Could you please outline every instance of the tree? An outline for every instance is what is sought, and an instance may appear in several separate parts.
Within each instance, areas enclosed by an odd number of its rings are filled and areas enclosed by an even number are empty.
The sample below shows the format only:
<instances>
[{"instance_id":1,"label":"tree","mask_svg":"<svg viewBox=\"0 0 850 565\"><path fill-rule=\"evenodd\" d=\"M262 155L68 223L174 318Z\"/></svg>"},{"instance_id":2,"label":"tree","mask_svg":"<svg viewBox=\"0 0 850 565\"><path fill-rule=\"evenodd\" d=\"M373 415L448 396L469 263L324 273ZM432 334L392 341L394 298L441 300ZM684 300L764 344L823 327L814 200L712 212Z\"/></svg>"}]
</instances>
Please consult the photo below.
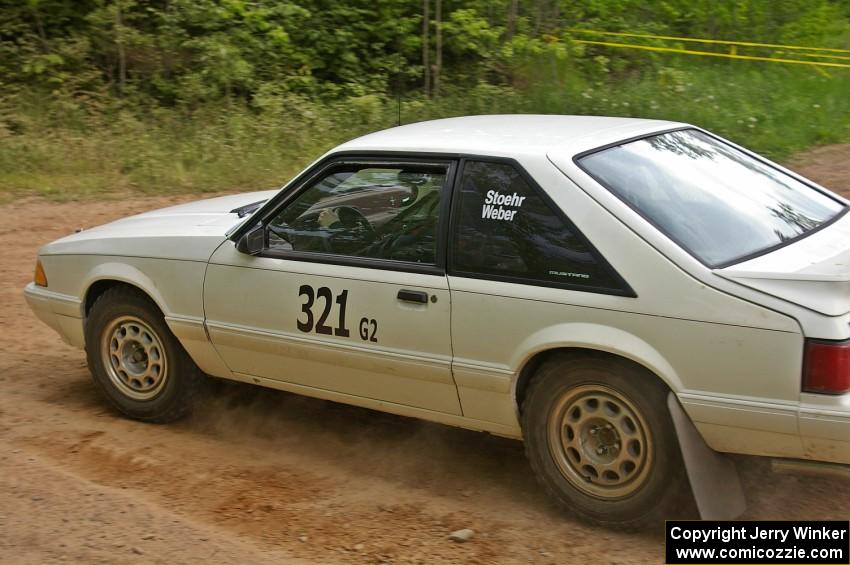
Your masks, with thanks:
<instances>
[{"instance_id":1,"label":"tree","mask_svg":"<svg viewBox=\"0 0 850 565\"><path fill-rule=\"evenodd\" d=\"M439 95L440 85L440 79L442 68L442 0L435 0L435 34L436 48L433 83L434 81L433 94L435 97Z\"/></svg>"},{"instance_id":2,"label":"tree","mask_svg":"<svg viewBox=\"0 0 850 565\"><path fill-rule=\"evenodd\" d=\"M429 28L430 28L429 0L423 0L422 36L422 60L424 76L424 93L426 97L430 97L431 93L431 84L430 52Z\"/></svg>"}]
</instances>

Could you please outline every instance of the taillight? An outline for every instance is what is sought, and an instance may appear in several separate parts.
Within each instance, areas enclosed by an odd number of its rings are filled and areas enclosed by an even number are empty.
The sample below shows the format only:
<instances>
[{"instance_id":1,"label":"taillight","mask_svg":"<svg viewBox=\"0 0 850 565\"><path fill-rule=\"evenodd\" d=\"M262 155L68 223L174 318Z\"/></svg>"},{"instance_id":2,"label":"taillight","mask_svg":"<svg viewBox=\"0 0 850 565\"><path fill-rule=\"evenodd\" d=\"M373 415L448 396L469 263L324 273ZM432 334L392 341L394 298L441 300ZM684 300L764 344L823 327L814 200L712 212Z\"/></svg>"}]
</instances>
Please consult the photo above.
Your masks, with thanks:
<instances>
[{"instance_id":1,"label":"taillight","mask_svg":"<svg viewBox=\"0 0 850 565\"><path fill-rule=\"evenodd\" d=\"M830 394L842 394L850 391L850 341L844 341L838 342L830 341L806 340L805 348L803 374L803 392Z\"/></svg>"},{"instance_id":2,"label":"taillight","mask_svg":"<svg viewBox=\"0 0 850 565\"><path fill-rule=\"evenodd\" d=\"M36 285L44 287L48 286L47 278L40 260L38 260L36 266L34 276L34 281Z\"/></svg>"}]
</instances>

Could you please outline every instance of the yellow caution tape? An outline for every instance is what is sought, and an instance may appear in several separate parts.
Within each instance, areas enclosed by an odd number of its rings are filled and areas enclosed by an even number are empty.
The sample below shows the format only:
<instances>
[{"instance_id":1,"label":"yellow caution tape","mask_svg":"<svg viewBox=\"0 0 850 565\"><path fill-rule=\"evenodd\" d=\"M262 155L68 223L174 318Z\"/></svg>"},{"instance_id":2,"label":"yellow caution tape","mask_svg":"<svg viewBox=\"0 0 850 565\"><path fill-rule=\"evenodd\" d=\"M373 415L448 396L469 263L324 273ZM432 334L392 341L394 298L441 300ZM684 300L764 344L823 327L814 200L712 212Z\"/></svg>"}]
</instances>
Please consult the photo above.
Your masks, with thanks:
<instances>
[{"instance_id":1,"label":"yellow caution tape","mask_svg":"<svg viewBox=\"0 0 850 565\"><path fill-rule=\"evenodd\" d=\"M805 65L819 67L850 68L850 64L835 63L822 61L805 61L793 59L778 58L758 56L740 55L733 53L724 53L662 47L587 40L573 40L575 43L642 50L703 56L744 60Z\"/></svg>"},{"instance_id":2,"label":"yellow caution tape","mask_svg":"<svg viewBox=\"0 0 850 565\"><path fill-rule=\"evenodd\" d=\"M823 58L833 59L840 60L850 60L850 56L833 55L812 53L797 53L797 55L802 57ZM781 51L777 51L777 53L782 53Z\"/></svg>"},{"instance_id":3,"label":"yellow caution tape","mask_svg":"<svg viewBox=\"0 0 850 565\"><path fill-rule=\"evenodd\" d=\"M755 47L776 48L794 50L815 51L837 53L850 53L850 49L823 48L793 45L774 44L724 40L705 39L632 33L624 32L619 32L599 31L573 28L566 30L571 33L579 33L608 36L633 37L637 38L658 39L670 41L695 42L696 43L713 44L732 45L750 47Z\"/></svg>"}]
</instances>

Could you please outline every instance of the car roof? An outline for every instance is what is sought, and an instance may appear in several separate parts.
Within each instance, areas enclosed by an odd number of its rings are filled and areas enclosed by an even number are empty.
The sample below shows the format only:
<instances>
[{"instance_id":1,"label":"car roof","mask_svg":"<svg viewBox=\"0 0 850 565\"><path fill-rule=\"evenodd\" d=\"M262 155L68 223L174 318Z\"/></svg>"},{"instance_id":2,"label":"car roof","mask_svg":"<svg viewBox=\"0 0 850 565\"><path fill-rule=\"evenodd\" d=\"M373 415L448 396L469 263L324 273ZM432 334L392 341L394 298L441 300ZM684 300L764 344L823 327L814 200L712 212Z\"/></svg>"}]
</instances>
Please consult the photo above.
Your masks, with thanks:
<instances>
[{"instance_id":1,"label":"car roof","mask_svg":"<svg viewBox=\"0 0 850 565\"><path fill-rule=\"evenodd\" d=\"M686 125L678 122L630 118L590 116L516 114L512 115L478 115L426 121L399 126L369 134L349 141L334 149L333 153L344 151L393 151L485 155L512 157L532 155L543 156L553 152L561 156L571 155L600 146L626 139Z\"/></svg>"}]
</instances>

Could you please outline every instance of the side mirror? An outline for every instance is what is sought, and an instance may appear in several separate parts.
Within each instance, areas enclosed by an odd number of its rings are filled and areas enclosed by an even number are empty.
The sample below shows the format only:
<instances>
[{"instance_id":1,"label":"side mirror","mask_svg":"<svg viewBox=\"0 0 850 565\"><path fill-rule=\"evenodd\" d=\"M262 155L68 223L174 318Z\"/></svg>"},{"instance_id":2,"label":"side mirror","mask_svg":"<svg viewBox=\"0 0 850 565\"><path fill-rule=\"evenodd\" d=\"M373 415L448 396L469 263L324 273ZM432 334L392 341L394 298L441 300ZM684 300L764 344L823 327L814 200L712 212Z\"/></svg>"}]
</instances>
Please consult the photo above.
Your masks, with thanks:
<instances>
[{"instance_id":1,"label":"side mirror","mask_svg":"<svg viewBox=\"0 0 850 565\"><path fill-rule=\"evenodd\" d=\"M265 248L265 229L261 222L240 237L236 244L236 249L243 253L251 255L256 255L262 252Z\"/></svg>"}]
</instances>

